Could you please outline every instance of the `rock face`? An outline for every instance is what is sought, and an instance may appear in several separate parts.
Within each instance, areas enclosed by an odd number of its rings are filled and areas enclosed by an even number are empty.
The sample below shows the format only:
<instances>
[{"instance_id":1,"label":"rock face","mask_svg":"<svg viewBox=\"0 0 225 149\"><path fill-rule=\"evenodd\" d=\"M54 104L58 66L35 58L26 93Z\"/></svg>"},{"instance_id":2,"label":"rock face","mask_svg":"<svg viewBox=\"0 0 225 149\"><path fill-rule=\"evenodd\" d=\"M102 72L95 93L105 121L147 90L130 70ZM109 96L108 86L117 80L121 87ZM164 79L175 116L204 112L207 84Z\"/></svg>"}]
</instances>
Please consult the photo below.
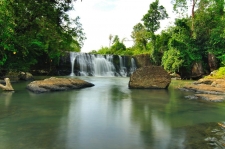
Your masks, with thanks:
<instances>
[{"instance_id":1,"label":"rock face","mask_svg":"<svg viewBox=\"0 0 225 149\"><path fill-rule=\"evenodd\" d=\"M87 87L91 87L95 85L93 84L79 79L65 78L60 78L52 77L50 78L38 81L34 81L27 85L27 89L35 93L41 93L55 91L60 91L74 89L78 89Z\"/></svg>"},{"instance_id":2,"label":"rock face","mask_svg":"<svg viewBox=\"0 0 225 149\"><path fill-rule=\"evenodd\" d=\"M201 99L209 101L218 102L224 101L225 99L225 79L200 79L192 84L181 88L181 90L190 91L192 91L196 93L193 95L186 96L186 98L193 99Z\"/></svg>"},{"instance_id":3,"label":"rock face","mask_svg":"<svg viewBox=\"0 0 225 149\"><path fill-rule=\"evenodd\" d=\"M163 89L168 87L171 81L171 77L170 76L162 67L158 66L146 66L138 69L130 76L129 87L129 88L146 89L154 88Z\"/></svg>"}]
</instances>

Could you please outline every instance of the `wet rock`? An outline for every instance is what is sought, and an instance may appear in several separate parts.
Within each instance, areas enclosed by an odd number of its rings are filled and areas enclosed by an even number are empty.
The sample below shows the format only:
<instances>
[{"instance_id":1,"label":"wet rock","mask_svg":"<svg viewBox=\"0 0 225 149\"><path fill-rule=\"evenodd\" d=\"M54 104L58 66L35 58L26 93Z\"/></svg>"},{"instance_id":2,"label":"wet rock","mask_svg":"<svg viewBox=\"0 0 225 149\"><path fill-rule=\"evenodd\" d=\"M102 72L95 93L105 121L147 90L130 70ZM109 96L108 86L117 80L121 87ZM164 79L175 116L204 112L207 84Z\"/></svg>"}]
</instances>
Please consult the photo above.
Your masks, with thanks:
<instances>
[{"instance_id":1,"label":"wet rock","mask_svg":"<svg viewBox=\"0 0 225 149\"><path fill-rule=\"evenodd\" d=\"M38 81L34 81L30 83L27 85L27 89L35 93L41 93L46 92L59 91L75 89L85 88L87 87L91 87L95 85L93 84L79 79L71 78L60 78L52 77L50 78Z\"/></svg>"},{"instance_id":2,"label":"wet rock","mask_svg":"<svg viewBox=\"0 0 225 149\"><path fill-rule=\"evenodd\" d=\"M186 91L192 91L196 93L193 96L197 97L195 98L192 97L192 99L202 99L207 101L220 102L224 101L225 99L225 80L223 79L200 79L192 84L181 88L181 90Z\"/></svg>"},{"instance_id":3,"label":"wet rock","mask_svg":"<svg viewBox=\"0 0 225 149\"><path fill-rule=\"evenodd\" d=\"M168 87L171 81L171 77L170 76L162 67L158 66L146 66L138 69L130 76L129 87L130 88L134 88L145 89L154 88L163 89Z\"/></svg>"}]
</instances>

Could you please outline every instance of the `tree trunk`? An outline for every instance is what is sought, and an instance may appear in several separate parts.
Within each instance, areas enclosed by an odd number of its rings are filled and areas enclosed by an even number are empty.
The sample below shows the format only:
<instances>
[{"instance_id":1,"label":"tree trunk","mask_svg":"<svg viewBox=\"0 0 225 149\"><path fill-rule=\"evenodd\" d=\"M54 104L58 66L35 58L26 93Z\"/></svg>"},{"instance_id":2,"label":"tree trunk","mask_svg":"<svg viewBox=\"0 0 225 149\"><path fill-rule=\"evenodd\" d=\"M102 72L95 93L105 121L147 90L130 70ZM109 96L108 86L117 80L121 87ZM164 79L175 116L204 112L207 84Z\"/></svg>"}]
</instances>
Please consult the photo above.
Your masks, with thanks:
<instances>
[{"instance_id":1,"label":"tree trunk","mask_svg":"<svg viewBox=\"0 0 225 149\"><path fill-rule=\"evenodd\" d=\"M5 80L6 84L5 86L1 84L0 83L0 88L2 88L2 90L9 91L14 91L14 90L10 82L10 79L8 78L3 79Z\"/></svg>"}]
</instances>

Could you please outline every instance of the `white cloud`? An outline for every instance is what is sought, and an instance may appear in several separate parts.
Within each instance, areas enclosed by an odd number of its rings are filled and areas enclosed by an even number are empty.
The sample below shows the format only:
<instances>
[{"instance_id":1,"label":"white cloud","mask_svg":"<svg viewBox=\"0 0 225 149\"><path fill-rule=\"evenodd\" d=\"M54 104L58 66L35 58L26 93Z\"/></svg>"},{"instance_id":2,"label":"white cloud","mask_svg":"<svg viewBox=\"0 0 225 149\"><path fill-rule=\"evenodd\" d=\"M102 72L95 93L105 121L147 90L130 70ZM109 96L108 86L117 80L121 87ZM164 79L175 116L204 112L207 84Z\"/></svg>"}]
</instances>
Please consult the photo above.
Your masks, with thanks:
<instances>
[{"instance_id":1,"label":"white cloud","mask_svg":"<svg viewBox=\"0 0 225 149\"><path fill-rule=\"evenodd\" d=\"M94 0L90 1L86 0L82 0L82 2L78 1L74 4L76 10L71 13L72 17L80 16L80 21L82 24L87 38L84 42L84 45L81 52L87 52L100 49L103 46L109 46L109 36L110 34L114 35L118 35L120 39L126 38L131 39L130 35L133 29L133 26L140 22L144 14L146 14L149 8L149 6L154 0L124 0ZM169 1L162 3L167 10L169 14L172 10L172 6ZM130 42L125 42L126 46L130 46L134 43ZM168 21L164 21L162 25L163 27L167 26Z\"/></svg>"}]
</instances>

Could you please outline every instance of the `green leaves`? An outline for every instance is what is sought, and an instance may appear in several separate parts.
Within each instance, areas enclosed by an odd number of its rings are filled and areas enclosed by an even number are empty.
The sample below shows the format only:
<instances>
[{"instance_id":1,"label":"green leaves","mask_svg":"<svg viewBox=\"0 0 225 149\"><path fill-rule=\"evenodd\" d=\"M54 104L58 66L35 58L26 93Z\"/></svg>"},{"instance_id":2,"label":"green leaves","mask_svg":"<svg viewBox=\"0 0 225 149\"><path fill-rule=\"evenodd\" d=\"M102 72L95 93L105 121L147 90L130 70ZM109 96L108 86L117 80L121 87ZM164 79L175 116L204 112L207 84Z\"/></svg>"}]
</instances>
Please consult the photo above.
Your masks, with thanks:
<instances>
[{"instance_id":1,"label":"green leaves","mask_svg":"<svg viewBox=\"0 0 225 149\"><path fill-rule=\"evenodd\" d=\"M147 13L143 16L142 21L144 21L144 24L147 29L147 31L148 31L153 34L160 28L160 20L162 20L169 17L168 16L168 15L165 9L161 4L159 7L159 0L156 0L156 1L150 4L150 7Z\"/></svg>"},{"instance_id":2,"label":"green leaves","mask_svg":"<svg viewBox=\"0 0 225 149\"><path fill-rule=\"evenodd\" d=\"M68 11L73 9L72 1L67 1L55 0L51 1L39 0L32 1L22 0L1 0L0 3L1 4L0 11L0 55L0 65L7 65L6 69L19 69L18 64L26 63L25 67L30 68L30 66L36 63L41 55L47 56L48 61L56 59L57 60L64 51L79 51L83 44L83 40L85 40L85 35L83 32L82 24L79 21L79 16L75 19L71 19L67 13Z\"/></svg>"}]
</instances>

